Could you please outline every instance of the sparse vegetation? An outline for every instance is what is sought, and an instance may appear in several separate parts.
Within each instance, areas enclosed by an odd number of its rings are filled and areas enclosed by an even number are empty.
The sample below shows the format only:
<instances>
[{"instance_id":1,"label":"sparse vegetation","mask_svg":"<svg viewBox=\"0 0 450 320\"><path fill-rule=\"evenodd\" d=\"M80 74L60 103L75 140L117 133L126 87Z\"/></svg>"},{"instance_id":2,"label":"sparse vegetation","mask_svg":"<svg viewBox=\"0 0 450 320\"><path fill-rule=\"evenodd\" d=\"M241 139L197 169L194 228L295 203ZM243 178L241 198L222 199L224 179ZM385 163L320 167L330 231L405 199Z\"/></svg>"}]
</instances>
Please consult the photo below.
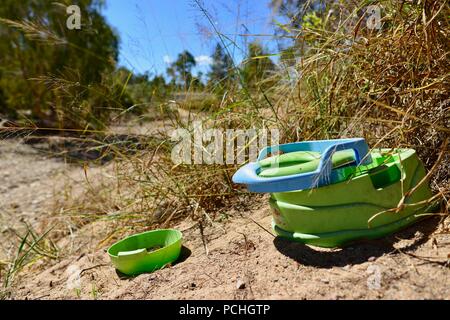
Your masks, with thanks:
<instances>
[{"instance_id":1,"label":"sparse vegetation","mask_svg":"<svg viewBox=\"0 0 450 320\"><path fill-rule=\"evenodd\" d=\"M58 136L71 136L82 152L96 150L93 159L82 159L86 181L83 191L54 202L52 227L40 235L29 226L17 246L17 255L4 262L0 261L1 282L5 288L10 287L24 267L38 257L53 261L61 258L56 241L94 221L107 221L113 230L99 243L105 246L123 234L158 227L168 227L188 217L199 225L202 233L204 226L225 221L230 210L245 212L254 204L247 193L230 182L237 165L174 165L171 159L171 130L175 128L191 128L193 120L200 120L207 127L237 129L275 127L281 131L281 142L361 136L373 147L415 148L430 174L430 185L441 202L441 222L448 218L450 190L448 139L450 130L449 67L450 8L447 1L424 0L420 1L272 1L272 5L288 22L279 25L276 37L280 44L280 52L268 52L259 40L251 41L246 49L246 58L240 63L232 60L227 48L237 44L210 25L218 44L212 53L213 65L205 80L191 72L196 62L191 53L185 51L168 67L167 75L138 74L117 65L118 38L103 19L96 1L79 1L92 18L91 24L80 36L72 37L61 30L58 11L62 9L50 1L35 9L31 1L10 1L0 4L0 113L9 118L12 124L0 129L6 132L40 133L39 128L59 129ZM365 7L370 4L381 4L383 15L379 31L368 28ZM116 127L136 124L161 129L150 134L127 133L117 140ZM90 167L100 158L108 169L109 179L90 179ZM208 20L208 11L201 1L195 1L197 10ZM93 299L101 298L100 289L93 283L90 293ZM33 15L42 19L35 20L25 8L33 8ZM69 152L57 153L67 159ZM102 36L92 36L93 29ZM442 232L450 232L444 225ZM68 143L61 147L67 151Z\"/></svg>"}]
</instances>

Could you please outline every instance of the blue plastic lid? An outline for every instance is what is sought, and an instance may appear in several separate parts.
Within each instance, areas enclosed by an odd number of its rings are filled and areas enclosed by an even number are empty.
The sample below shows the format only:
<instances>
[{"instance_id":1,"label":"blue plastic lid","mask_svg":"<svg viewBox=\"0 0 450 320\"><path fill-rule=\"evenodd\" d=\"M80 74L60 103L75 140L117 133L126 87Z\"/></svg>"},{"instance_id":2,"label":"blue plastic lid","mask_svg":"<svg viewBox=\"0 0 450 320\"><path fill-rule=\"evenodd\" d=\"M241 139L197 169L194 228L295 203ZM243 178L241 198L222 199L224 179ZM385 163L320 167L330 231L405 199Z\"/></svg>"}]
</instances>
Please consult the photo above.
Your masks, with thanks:
<instances>
[{"instance_id":1,"label":"blue plastic lid","mask_svg":"<svg viewBox=\"0 0 450 320\"><path fill-rule=\"evenodd\" d=\"M322 140L315 141L297 142L267 147L262 150L258 157L258 162L253 162L247 164L240 168L233 176L233 182L246 185L249 190L253 192L267 193L283 192L306 189L310 189L327 185L342 181L342 172L338 169L333 170L332 157L335 152L339 151L352 149L354 152L355 166L360 165L366 165L372 162L368 146L363 138L354 138L350 139ZM319 152L321 154L320 161L315 171L308 172L276 177L261 177L257 174L261 171L260 161L266 158L269 153L279 152L286 153L301 151Z\"/></svg>"}]
</instances>

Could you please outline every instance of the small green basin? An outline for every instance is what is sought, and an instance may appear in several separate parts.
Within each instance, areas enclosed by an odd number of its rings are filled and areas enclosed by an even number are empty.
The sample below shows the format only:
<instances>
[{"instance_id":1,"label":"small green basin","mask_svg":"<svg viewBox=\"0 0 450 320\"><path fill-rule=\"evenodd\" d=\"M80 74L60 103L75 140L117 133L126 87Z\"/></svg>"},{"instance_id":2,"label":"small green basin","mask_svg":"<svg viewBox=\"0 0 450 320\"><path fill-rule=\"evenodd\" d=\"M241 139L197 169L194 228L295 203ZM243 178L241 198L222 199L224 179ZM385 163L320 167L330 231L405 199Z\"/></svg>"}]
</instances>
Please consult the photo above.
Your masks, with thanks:
<instances>
[{"instance_id":1,"label":"small green basin","mask_svg":"<svg viewBox=\"0 0 450 320\"><path fill-rule=\"evenodd\" d=\"M115 243L108 249L108 253L113 264L119 271L127 275L135 275L148 272L149 273L157 270L177 260L181 252L182 240L182 232L172 229L159 229L129 236Z\"/></svg>"}]
</instances>

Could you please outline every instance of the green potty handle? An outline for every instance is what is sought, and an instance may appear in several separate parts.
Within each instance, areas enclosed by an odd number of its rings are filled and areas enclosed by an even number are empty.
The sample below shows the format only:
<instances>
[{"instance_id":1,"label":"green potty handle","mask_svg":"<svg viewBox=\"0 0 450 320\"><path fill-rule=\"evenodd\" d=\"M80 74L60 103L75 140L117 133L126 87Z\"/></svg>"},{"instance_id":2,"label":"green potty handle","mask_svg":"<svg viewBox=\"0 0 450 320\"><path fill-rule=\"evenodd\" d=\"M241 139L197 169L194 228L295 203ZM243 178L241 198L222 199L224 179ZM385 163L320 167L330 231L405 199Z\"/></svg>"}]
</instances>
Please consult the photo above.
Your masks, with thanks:
<instances>
[{"instance_id":1,"label":"green potty handle","mask_svg":"<svg viewBox=\"0 0 450 320\"><path fill-rule=\"evenodd\" d=\"M159 229L129 236L115 243L108 249L108 253L113 264L119 271L127 275L135 275L147 272L153 272L177 260L181 252L182 240L182 233L174 229ZM162 247L155 250L148 250L157 246Z\"/></svg>"},{"instance_id":2,"label":"green potty handle","mask_svg":"<svg viewBox=\"0 0 450 320\"><path fill-rule=\"evenodd\" d=\"M266 193L293 191L303 189L311 189L339 182L349 176L346 168L343 173L341 169L333 170L333 163L332 159L335 153L346 150L353 150L354 156L354 168L360 165L369 165L372 161L367 142L362 138L351 138L347 139L322 140L312 141L306 141L270 146L262 149L258 157L257 162L250 162L239 169L232 177L233 182L239 184L246 184L248 191ZM284 153L311 152L320 155L312 171L306 170L289 175L273 175L269 177L259 176L265 159L269 153L274 153L274 151L280 151ZM278 165L275 161L274 166Z\"/></svg>"},{"instance_id":3,"label":"green potty handle","mask_svg":"<svg viewBox=\"0 0 450 320\"><path fill-rule=\"evenodd\" d=\"M260 169L258 176L267 178L276 177L287 176L303 172L310 172L316 170L320 162L321 154L318 152L302 151L298 151L275 156L269 157L259 161ZM332 165L336 173L340 172L336 177L334 183L344 181L348 179L348 175L354 173L356 169L355 165L356 163L353 150L342 150L333 154L332 159Z\"/></svg>"}]
</instances>

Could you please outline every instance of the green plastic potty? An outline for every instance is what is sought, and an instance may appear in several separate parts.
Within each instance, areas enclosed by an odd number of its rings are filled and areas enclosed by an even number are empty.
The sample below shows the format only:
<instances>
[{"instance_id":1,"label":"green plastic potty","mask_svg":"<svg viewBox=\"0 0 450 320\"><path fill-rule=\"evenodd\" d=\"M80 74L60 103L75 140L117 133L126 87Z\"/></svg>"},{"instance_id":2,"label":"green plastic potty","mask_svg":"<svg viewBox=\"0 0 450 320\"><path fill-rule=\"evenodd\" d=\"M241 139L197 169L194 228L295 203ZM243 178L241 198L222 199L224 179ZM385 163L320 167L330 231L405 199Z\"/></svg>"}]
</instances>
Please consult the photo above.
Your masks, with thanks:
<instances>
[{"instance_id":1,"label":"green plastic potty","mask_svg":"<svg viewBox=\"0 0 450 320\"><path fill-rule=\"evenodd\" d=\"M388 209L396 208L403 195L401 190L407 191L415 187L425 175L425 169L413 149L382 149L371 153L373 162L369 165L356 167L348 166L347 171L348 176L343 181L318 188L286 192L271 193L270 205L273 210L273 229L279 236L309 244L324 247L334 247L341 246L351 241L363 239L375 239L392 233L413 223L421 217L421 213L433 211L434 206L420 202L431 198L432 194L427 182L421 184L413 194L406 199L404 207L396 213ZM313 170L317 164L316 160L304 162L312 156L299 153L290 156L291 160L297 156L298 162L292 161L288 163L280 159L281 164L279 172L269 167L265 170L263 165L260 176L275 176L292 173L300 168L307 170ZM335 152L332 160L334 169L350 161L352 153L345 151Z\"/></svg>"},{"instance_id":2,"label":"green plastic potty","mask_svg":"<svg viewBox=\"0 0 450 320\"><path fill-rule=\"evenodd\" d=\"M113 264L119 271L127 275L136 275L142 273L155 271L177 260L181 252L182 240L182 232L172 229L159 229L129 236L114 244L108 249L108 253Z\"/></svg>"},{"instance_id":3,"label":"green plastic potty","mask_svg":"<svg viewBox=\"0 0 450 320\"><path fill-rule=\"evenodd\" d=\"M420 183L426 175L424 167L413 149L381 149L370 152L365 140L361 138L297 142L268 147L261 151L257 161L248 163L239 169L233 176L233 182L245 184L250 191L271 193L270 204L273 214L272 227L277 235L291 240L322 247L339 247L356 240L378 238L395 232L413 223L438 207L438 202L429 203L432 194L427 181ZM404 201L402 206L397 208L404 194L416 188ZM270 157L265 157L275 149L284 153Z\"/></svg>"}]
</instances>

